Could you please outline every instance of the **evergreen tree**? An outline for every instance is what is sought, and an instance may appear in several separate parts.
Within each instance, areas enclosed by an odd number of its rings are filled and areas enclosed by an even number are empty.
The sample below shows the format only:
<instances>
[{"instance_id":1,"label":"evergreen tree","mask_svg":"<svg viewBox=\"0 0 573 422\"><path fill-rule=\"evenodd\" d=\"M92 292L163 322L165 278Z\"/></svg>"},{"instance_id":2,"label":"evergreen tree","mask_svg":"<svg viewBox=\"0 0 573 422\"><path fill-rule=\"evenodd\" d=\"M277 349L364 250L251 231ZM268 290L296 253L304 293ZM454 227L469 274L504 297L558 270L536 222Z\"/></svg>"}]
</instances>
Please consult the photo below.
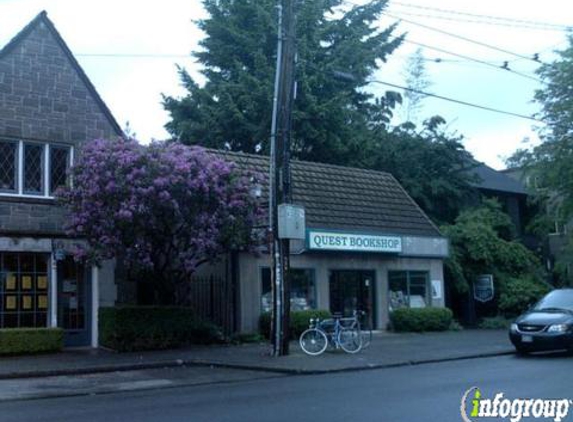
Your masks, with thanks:
<instances>
[{"instance_id":1,"label":"evergreen tree","mask_svg":"<svg viewBox=\"0 0 573 422\"><path fill-rule=\"evenodd\" d=\"M395 128L389 132L379 132L368 153L367 167L391 173L432 220L438 223L453 223L461 210L474 202L480 194L471 186L479 181L472 169L477 165L471 154L464 149L461 136L446 132L443 126L445 122L441 117L436 116L425 121L419 130L411 123L406 123Z\"/></svg>"},{"instance_id":2,"label":"evergreen tree","mask_svg":"<svg viewBox=\"0 0 573 422\"><path fill-rule=\"evenodd\" d=\"M385 29L377 29L375 23L386 6L387 0L374 0L364 6L346 7L342 0L317 0L297 3L297 25L296 29L298 59L296 71L297 95L294 106L292 136L293 156L302 159L349 165L363 165L366 147L374 131L384 130L392 114L391 110L400 99L399 95L392 93L377 98L364 90L368 78L400 43L402 38L394 36L395 25ZM179 70L182 83L189 93L183 98L164 97L164 106L171 115L171 120L166 127L173 136L186 143L253 153L268 153L276 56L277 22L276 0L203 0L209 17L197 23L207 36L201 42L202 50L194 53L207 80L204 86L200 86L183 68ZM352 80L343 80L335 76L340 71L352 74Z\"/></svg>"},{"instance_id":3,"label":"evergreen tree","mask_svg":"<svg viewBox=\"0 0 573 422\"><path fill-rule=\"evenodd\" d=\"M419 112L422 106L421 102L426 96L419 91L426 91L432 84L428 76L422 49L418 48L407 60L404 72L406 86L411 89L404 92L405 103L404 108L405 110L404 115L405 121L416 123Z\"/></svg>"}]
</instances>

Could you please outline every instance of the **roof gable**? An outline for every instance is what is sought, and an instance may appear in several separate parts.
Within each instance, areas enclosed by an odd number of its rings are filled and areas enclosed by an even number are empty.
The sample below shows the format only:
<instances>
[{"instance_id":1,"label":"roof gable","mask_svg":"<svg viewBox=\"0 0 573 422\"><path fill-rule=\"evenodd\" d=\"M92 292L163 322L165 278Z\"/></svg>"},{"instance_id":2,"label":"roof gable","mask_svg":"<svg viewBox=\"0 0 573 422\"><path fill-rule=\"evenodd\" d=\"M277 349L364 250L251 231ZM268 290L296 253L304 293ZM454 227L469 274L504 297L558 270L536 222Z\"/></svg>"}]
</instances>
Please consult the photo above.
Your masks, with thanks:
<instances>
[{"instance_id":1,"label":"roof gable","mask_svg":"<svg viewBox=\"0 0 573 422\"><path fill-rule=\"evenodd\" d=\"M293 202L305 206L307 227L371 233L441 237L439 230L390 173L294 160L291 163L293 191ZM247 154L209 150L235 163L242 169L269 175L269 157ZM266 200L268 186L265 181L263 188L263 200Z\"/></svg>"},{"instance_id":2,"label":"roof gable","mask_svg":"<svg viewBox=\"0 0 573 422\"><path fill-rule=\"evenodd\" d=\"M81 98L76 89L75 95L81 100L91 100L94 105L94 110L104 115L106 122L115 136L122 136L123 132L107 106L101 98L93 85L73 55L71 51L48 17L46 12L42 11L0 50L0 63L7 62L10 58L14 59L19 55L30 55L29 59L23 63L29 63L30 73L26 74L27 69L18 69L18 73L10 75L22 79L26 77L30 79L31 90L38 89L43 90L50 89L47 84L56 85L50 80L49 69L49 58L63 66L67 64L75 76L87 92L86 98ZM38 41L41 37L45 43L36 51L30 52L30 46L38 46ZM23 94L19 91L10 93L16 95L30 95L30 91ZM7 64L4 70L8 71L11 65ZM52 86L55 91L60 88ZM16 66L12 64L12 72ZM0 73L4 69L0 68Z\"/></svg>"}]
</instances>

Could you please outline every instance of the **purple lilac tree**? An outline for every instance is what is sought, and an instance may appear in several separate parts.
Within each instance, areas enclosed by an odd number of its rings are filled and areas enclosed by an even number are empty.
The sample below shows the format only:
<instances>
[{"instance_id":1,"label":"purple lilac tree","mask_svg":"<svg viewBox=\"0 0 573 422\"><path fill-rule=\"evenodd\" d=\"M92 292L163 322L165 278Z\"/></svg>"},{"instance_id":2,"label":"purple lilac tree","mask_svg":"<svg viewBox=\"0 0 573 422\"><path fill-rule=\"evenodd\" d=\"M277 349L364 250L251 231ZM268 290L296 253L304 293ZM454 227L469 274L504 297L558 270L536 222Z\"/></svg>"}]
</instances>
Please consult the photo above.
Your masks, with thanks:
<instances>
[{"instance_id":1,"label":"purple lilac tree","mask_svg":"<svg viewBox=\"0 0 573 422\"><path fill-rule=\"evenodd\" d=\"M231 250L245 250L256 245L253 228L261 213L256 198L251 194L253 175L240 173L234 165L198 147L190 147L175 143L153 143L149 146L143 146L131 139L96 140L86 145L79 161L72 171L73 187L61 190L57 196L69 212L68 235L85 238L90 247L76 252L79 257L95 262L113 258L121 259L129 270L152 281L156 301L162 304L184 304L185 286L196 269L202 263L214 261L221 253Z\"/></svg>"}]
</instances>

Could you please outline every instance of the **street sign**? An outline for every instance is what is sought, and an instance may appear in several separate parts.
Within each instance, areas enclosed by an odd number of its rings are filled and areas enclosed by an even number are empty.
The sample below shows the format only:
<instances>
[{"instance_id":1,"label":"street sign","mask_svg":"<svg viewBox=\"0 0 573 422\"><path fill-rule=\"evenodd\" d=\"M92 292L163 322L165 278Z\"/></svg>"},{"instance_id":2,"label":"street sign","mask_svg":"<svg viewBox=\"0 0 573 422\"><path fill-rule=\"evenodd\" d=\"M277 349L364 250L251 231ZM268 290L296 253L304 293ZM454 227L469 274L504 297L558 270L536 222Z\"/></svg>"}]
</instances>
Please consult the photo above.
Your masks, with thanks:
<instances>
[{"instance_id":1,"label":"street sign","mask_svg":"<svg viewBox=\"0 0 573 422\"><path fill-rule=\"evenodd\" d=\"M493 275L489 274L482 275L478 275L475 280L473 284L473 291L475 300L483 303L490 301L494 298L494 284Z\"/></svg>"}]
</instances>

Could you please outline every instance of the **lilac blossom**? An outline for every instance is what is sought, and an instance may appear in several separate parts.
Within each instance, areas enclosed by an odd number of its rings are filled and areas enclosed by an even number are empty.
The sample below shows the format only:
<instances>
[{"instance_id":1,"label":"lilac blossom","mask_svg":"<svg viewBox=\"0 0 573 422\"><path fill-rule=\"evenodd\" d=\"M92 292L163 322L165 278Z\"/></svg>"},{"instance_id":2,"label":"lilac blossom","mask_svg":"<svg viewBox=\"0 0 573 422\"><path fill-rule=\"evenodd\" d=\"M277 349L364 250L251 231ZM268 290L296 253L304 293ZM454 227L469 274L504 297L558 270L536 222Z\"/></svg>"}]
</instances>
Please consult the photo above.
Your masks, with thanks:
<instances>
[{"instance_id":1,"label":"lilac blossom","mask_svg":"<svg viewBox=\"0 0 573 422\"><path fill-rule=\"evenodd\" d=\"M67 233L71 236L86 238L90 249L77 251L78 256L86 257L96 263L106 259L119 258L129 268L146 272L158 283L169 284L185 283L201 263L213 261L223 253L233 250L244 250L256 246L253 227L263 213L252 193L253 175L241 173L234 165L199 147L190 147L175 143L163 143L155 142L148 146L142 146L132 139L103 140L97 139L85 145L78 162L72 170L73 187L60 190L58 196L68 211ZM176 286L168 286L165 290L174 295L177 290Z\"/></svg>"}]
</instances>

